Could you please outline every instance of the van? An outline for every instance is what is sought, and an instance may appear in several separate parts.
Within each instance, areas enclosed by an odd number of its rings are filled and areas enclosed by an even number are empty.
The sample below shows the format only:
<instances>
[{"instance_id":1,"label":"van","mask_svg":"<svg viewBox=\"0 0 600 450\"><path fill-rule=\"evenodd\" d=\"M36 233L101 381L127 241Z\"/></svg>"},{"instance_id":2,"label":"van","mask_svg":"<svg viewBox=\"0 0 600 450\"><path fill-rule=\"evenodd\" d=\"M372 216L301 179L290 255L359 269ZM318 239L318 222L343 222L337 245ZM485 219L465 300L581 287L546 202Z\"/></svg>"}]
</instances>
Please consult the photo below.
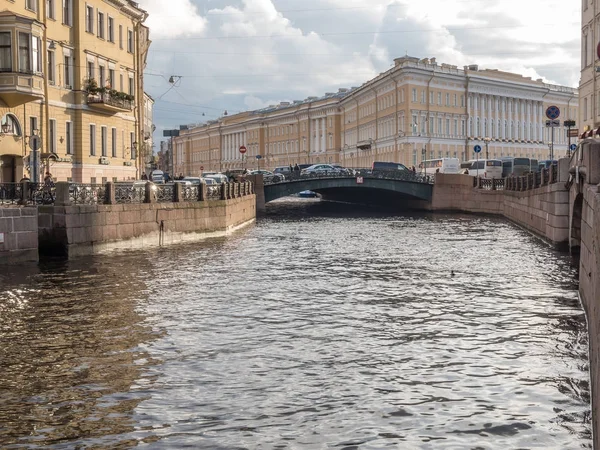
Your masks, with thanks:
<instances>
[{"instance_id":1,"label":"van","mask_svg":"<svg viewBox=\"0 0 600 450\"><path fill-rule=\"evenodd\" d=\"M535 161L535 167L532 167L532 162L529 158L511 157L501 157L502 163L502 177L515 176L520 176L526 173L534 171L537 166L537 161Z\"/></svg>"},{"instance_id":2,"label":"van","mask_svg":"<svg viewBox=\"0 0 600 450\"><path fill-rule=\"evenodd\" d=\"M164 183L164 175L163 171L159 170L155 170L151 172L150 179L153 183L160 184Z\"/></svg>"},{"instance_id":3,"label":"van","mask_svg":"<svg viewBox=\"0 0 600 450\"><path fill-rule=\"evenodd\" d=\"M498 179L502 178L502 161L498 159L481 159L479 160L471 160L471 165L468 169L468 174L471 176L489 179Z\"/></svg>"},{"instance_id":4,"label":"van","mask_svg":"<svg viewBox=\"0 0 600 450\"><path fill-rule=\"evenodd\" d=\"M389 162L385 162L375 161L372 165L372 172L381 171L406 171L409 169L401 163Z\"/></svg>"},{"instance_id":5,"label":"van","mask_svg":"<svg viewBox=\"0 0 600 450\"><path fill-rule=\"evenodd\" d=\"M425 160L420 163L419 168L421 174L433 175L436 173L449 173L456 174L460 172L460 164L458 158L439 158L437 159Z\"/></svg>"}]
</instances>

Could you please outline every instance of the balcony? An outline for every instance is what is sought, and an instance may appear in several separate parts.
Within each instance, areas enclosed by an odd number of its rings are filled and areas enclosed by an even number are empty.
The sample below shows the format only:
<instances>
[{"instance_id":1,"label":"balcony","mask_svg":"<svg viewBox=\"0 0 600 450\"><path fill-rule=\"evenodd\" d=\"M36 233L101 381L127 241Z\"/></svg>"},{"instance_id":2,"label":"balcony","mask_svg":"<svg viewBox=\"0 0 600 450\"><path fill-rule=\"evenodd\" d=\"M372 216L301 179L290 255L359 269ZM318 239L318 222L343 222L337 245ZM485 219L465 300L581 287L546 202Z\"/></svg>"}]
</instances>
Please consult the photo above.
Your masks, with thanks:
<instances>
[{"instance_id":1,"label":"balcony","mask_svg":"<svg viewBox=\"0 0 600 450\"><path fill-rule=\"evenodd\" d=\"M104 92L102 93L88 93L87 98L87 102L88 106L94 109L103 110L101 111L109 113L128 112L133 110L133 101L121 94L123 93L112 94L109 92Z\"/></svg>"},{"instance_id":2,"label":"balcony","mask_svg":"<svg viewBox=\"0 0 600 450\"><path fill-rule=\"evenodd\" d=\"M43 99L44 94L43 87L43 76L40 74L12 72L0 72L0 100L5 103L8 107L12 108L36 100Z\"/></svg>"},{"instance_id":3,"label":"balcony","mask_svg":"<svg viewBox=\"0 0 600 450\"><path fill-rule=\"evenodd\" d=\"M366 139L368 140L363 140L358 142L357 144L357 148L363 150L367 150L371 149L373 143L373 139Z\"/></svg>"}]
</instances>

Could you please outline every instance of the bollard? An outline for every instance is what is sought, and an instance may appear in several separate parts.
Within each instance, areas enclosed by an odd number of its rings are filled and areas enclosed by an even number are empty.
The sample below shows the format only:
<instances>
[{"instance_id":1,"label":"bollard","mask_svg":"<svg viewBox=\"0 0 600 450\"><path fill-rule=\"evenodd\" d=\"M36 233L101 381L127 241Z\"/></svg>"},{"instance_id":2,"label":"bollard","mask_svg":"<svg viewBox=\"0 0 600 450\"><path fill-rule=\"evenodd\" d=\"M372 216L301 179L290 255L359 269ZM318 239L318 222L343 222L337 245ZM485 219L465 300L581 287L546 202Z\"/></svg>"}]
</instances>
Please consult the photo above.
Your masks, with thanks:
<instances>
[{"instance_id":1,"label":"bollard","mask_svg":"<svg viewBox=\"0 0 600 450\"><path fill-rule=\"evenodd\" d=\"M227 196L228 194L227 192L228 188L227 183L223 182L222 184L221 182L221 200L227 200Z\"/></svg>"}]
</instances>

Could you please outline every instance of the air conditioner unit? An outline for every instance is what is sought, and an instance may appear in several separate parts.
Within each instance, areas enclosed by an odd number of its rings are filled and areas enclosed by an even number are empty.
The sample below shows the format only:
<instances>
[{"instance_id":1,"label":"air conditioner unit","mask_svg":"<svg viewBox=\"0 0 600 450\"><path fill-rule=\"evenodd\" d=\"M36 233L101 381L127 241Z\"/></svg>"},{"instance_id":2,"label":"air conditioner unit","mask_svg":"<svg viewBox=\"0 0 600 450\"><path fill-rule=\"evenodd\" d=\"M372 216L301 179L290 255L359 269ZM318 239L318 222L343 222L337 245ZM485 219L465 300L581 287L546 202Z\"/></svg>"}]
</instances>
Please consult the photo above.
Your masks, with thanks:
<instances>
[{"instance_id":1,"label":"air conditioner unit","mask_svg":"<svg viewBox=\"0 0 600 450\"><path fill-rule=\"evenodd\" d=\"M100 157L100 164L107 165L111 164L110 163L109 159L106 157Z\"/></svg>"}]
</instances>

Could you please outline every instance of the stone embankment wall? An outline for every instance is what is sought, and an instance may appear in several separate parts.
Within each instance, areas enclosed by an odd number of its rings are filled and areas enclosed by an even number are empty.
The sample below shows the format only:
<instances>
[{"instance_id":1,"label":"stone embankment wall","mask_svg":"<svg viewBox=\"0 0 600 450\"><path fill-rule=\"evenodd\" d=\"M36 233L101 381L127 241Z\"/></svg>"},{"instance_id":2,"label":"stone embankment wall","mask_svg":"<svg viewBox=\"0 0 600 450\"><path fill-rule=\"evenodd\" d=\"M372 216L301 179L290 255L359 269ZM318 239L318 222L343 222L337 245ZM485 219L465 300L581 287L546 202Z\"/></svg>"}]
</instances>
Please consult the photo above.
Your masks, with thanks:
<instances>
[{"instance_id":1,"label":"stone embankment wall","mask_svg":"<svg viewBox=\"0 0 600 450\"><path fill-rule=\"evenodd\" d=\"M233 199L205 202L155 203L101 205L47 206L39 206L39 224L40 252L44 254L60 255L69 257L101 253L115 249L135 249L197 240L229 234L239 228L254 221L256 216L256 195L249 195Z\"/></svg>"},{"instance_id":2,"label":"stone embankment wall","mask_svg":"<svg viewBox=\"0 0 600 450\"><path fill-rule=\"evenodd\" d=\"M473 178L467 175L447 174L437 174L430 209L434 211L457 211L500 215L544 238L556 245L568 243L569 234L569 194L564 182L568 176L568 167L566 161L559 169L559 182L528 191L490 190L477 189L473 187Z\"/></svg>"},{"instance_id":3,"label":"stone embankment wall","mask_svg":"<svg viewBox=\"0 0 600 450\"><path fill-rule=\"evenodd\" d=\"M37 208L33 207L18 207L6 207L0 208L0 264L11 264L32 261L38 261L38 237Z\"/></svg>"}]
</instances>

